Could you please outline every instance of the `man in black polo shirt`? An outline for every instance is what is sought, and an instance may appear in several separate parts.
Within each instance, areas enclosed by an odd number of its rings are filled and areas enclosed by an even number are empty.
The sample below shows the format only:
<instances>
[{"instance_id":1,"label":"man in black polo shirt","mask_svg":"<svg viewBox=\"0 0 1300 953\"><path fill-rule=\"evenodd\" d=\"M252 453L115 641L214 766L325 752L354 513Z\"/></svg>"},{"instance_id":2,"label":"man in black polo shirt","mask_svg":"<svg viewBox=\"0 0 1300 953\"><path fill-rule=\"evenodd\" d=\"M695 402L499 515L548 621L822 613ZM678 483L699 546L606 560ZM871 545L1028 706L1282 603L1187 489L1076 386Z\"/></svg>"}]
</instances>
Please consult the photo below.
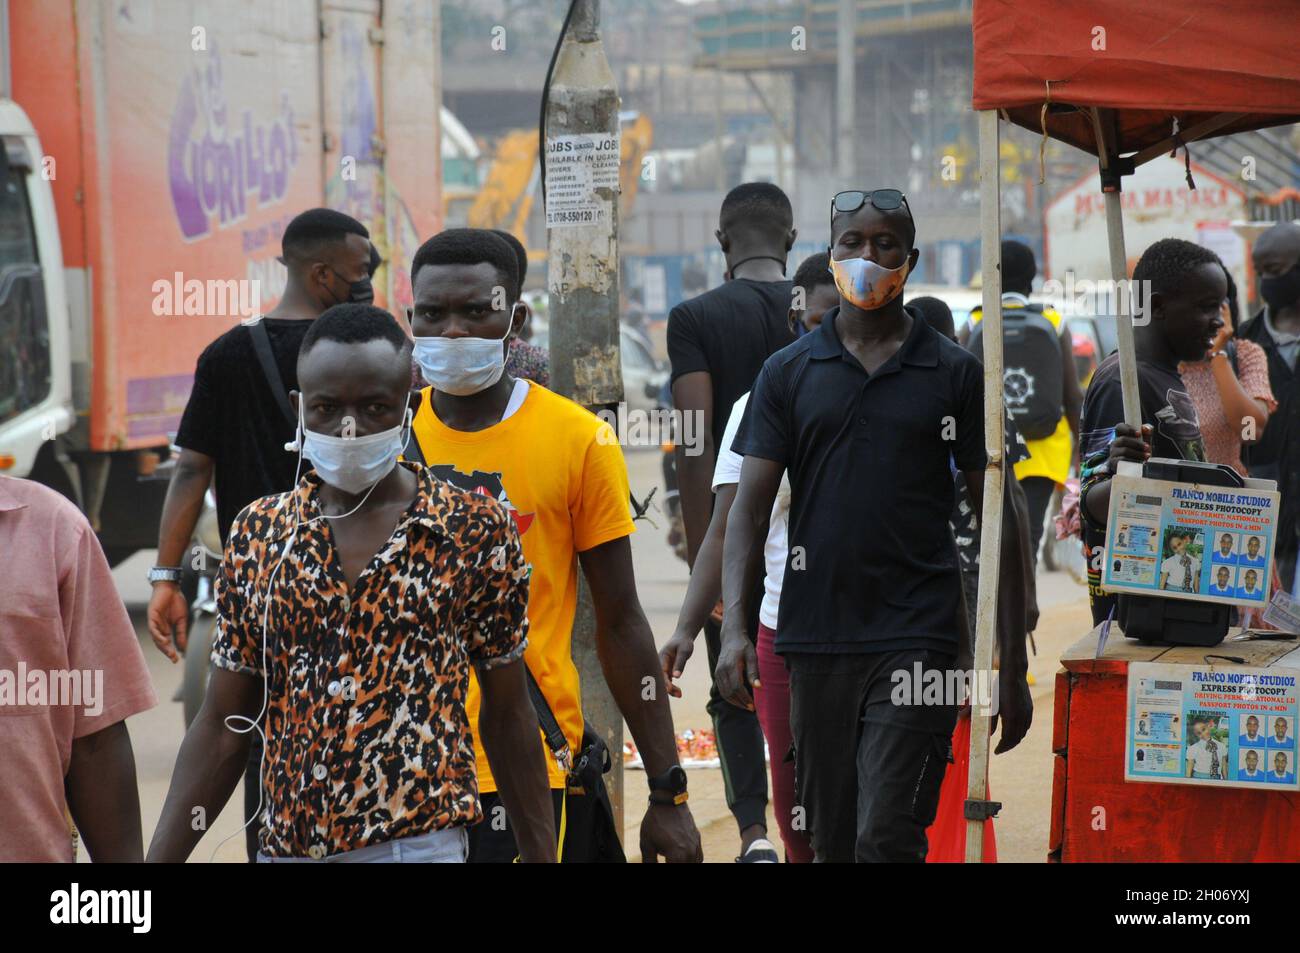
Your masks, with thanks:
<instances>
[{"instance_id":1,"label":"man in black polo shirt","mask_svg":"<svg viewBox=\"0 0 1300 953\"><path fill-rule=\"evenodd\" d=\"M676 462L683 521L691 567L707 532L713 505L712 480L720 441L734 403L749 391L765 359L795 339L787 319L792 306L793 282L785 278L787 256L796 236L791 205L783 190L771 183L745 183L731 190L722 202L716 236L727 260L727 282L673 308L668 318L667 345L671 367L673 407L683 415L697 415L700 447L677 446ZM755 714L727 704L712 685L708 705L724 770L727 802L741 830L741 862L750 862L750 850L766 833L767 786L763 736ZM716 662L721 630L712 618L705 624L705 640L711 668ZM761 573L746 628L756 638L758 604L762 596Z\"/></svg>"},{"instance_id":2,"label":"man in black polo shirt","mask_svg":"<svg viewBox=\"0 0 1300 953\"><path fill-rule=\"evenodd\" d=\"M960 574L948 519L954 503L950 458L963 473L977 513L984 489L983 382L980 362L902 306L900 294L916 258L914 224L901 192L842 192L833 200L831 260L841 301L816 330L769 358L759 375L733 449L745 457L725 540L723 643L716 674L720 691L735 704L753 704L749 688L758 680L754 652L737 621L743 617L745 561L786 468L792 489L787 567L779 610L776 647L789 666L798 802L805 809L817 861L922 861L927 851L926 829L934 819L960 698L922 696L923 672L953 670L959 651ZM1029 727L1032 709L1025 680L1025 600L1016 509L1008 505L1005 516L999 595L1001 752L1017 745ZM894 689L904 680L913 689L905 702Z\"/></svg>"}]
</instances>

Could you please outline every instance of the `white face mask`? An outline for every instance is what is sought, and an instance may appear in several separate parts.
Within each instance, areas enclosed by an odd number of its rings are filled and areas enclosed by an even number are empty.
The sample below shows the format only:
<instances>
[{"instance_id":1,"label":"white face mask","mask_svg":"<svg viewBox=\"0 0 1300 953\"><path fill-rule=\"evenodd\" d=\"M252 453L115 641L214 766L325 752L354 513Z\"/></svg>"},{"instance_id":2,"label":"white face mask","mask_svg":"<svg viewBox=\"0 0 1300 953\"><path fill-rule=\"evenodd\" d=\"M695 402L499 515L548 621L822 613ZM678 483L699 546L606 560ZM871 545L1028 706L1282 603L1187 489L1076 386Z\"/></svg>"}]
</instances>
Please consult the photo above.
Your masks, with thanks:
<instances>
[{"instance_id":1,"label":"white face mask","mask_svg":"<svg viewBox=\"0 0 1300 953\"><path fill-rule=\"evenodd\" d=\"M337 437L308 430L305 426L303 404L299 400L299 437L302 455L311 460L316 471L323 481L346 493L356 495L372 487L391 472L396 465L397 458L408 442L412 417L408 398L403 423L391 429L360 437Z\"/></svg>"},{"instance_id":2,"label":"white face mask","mask_svg":"<svg viewBox=\"0 0 1300 953\"><path fill-rule=\"evenodd\" d=\"M456 396L468 396L482 391L496 383L504 373L506 349L503 343L509 335L513 320L501 339L472 337L451 338L438 336L414 337L414 356L426 381L436 390Z\"/></svg>"}]
</instances>

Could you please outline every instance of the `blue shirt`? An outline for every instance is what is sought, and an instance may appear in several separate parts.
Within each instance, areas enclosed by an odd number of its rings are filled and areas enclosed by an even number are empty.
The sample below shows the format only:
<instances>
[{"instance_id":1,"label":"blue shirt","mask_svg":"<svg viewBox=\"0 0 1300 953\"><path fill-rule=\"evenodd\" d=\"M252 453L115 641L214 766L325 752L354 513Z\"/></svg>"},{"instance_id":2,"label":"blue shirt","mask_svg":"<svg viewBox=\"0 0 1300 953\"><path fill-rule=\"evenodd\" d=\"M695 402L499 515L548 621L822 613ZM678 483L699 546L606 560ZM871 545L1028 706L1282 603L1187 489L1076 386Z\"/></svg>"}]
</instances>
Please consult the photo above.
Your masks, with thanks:
<instances>
[{"instance_id":1,"label":"blue shirt","mask_svg":"<svg viewBox=\"0 0 1300 953\"><path fill-rule=\"evenodd\" d=\"M1262 556L1257 556L1253 558L1243 552L1238 558L1238 564L1242 566L1255 567L1264 567L1266 559Z\"/></svg>"},{"instance_id":2,"label":"blue shirt","mask_svg":"<svg viewBox=\"0 0 1300 953\"><path fill-rule=\"evenodd\" d=\"M1212 584L1209 588L1209 593L1221 595L1229 597L1233 597L1236 591L1233 586L1229 585L1221 588L1216 584Z\"/></svg>"},{"instance_id":3,"label":"blue shirt","mask_svg":"<svg viewBox=\"0 0 1300 953\"><path fill-rule=\"evenodd\" d=\"M1265 737L1261 734L1257 734L1252 741L1247 734L1244 733L1238 736L1238 746L1250 748L1262 748L1266 747Z\"/></svg>"},{"instance_id":4,"label":"blue shirt","mask_svg":"<svg viewBox=\"0 0 1300 953\"><path fill-rule=\"evenodd\" d=\"M1271 749L1290 750L1294 745L1294 738L1288 734L1285 739L1279 742L1274 734L1270 734L1267 738L1267 747Z\"/></svg>"},{"instance_id":5,"label":"blue shirt","mask_svg":"<svg viewBox=\"0 0 1300 953\"><path fill-rule=\"evenodd\" d=\"M1258 782L1263 782L1265 778L1266 772L1257 768L1254 775L1248 774L1247 770L1243 768L1238 770L1237 775L1237 780L1241 781Z\"/></svg>"},{"instance_id":6,"label":"blue shirt","mask_svg":"<svg viewBox=\"0 0 1300 953\"><path fill-rule=\"evenodd\" d=\"M1292 784L1296 781L1294 773L1289 773L1279 776L1273 771L1269 771L1267 775L1268 782Z\"/></svg>"},{"instance_id":7,"label":"blue shirt","mask_svg":"<svg viewBox=\"0 0 1300 953\"><path fill-rule=\"evenodd\" d=\"M1258 586L1253 590L1248 590L1243 586L1237 588L1236 595L1239 598L1262 601L1264 597L1264 589Z\"/></svg>"},{"instance_id":8,"label":"blue shirt","mask_svg":"<svg viewBox=\"0 0 1300 953\"><path fill-rule=\"evenodd\" d=\"M1238 565L1238 554L1234 552L1229 552L1226 556L1222 554L1221 550L1216 549L1213 553L1211 562L1215 564Z\"/></svg>"}]
</instances>

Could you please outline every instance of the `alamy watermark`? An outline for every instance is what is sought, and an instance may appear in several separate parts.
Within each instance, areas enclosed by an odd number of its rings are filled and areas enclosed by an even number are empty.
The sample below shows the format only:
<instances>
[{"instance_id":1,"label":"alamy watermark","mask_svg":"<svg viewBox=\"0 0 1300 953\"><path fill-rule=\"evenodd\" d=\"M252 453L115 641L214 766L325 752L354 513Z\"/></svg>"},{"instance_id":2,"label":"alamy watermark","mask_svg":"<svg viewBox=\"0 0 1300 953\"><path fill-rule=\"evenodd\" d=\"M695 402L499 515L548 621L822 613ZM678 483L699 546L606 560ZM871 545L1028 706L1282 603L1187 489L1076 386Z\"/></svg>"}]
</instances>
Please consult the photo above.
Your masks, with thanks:
<instances>
[{"instance_id":1,"label":"alamy watermark","mask_svg":"<svg viewBox=\"0 0 1300 953\"><path fill-rule=\"evenodd\" d=\"M88 718L97 716L103 712L103 670L51 669L29 669L25 661L19 661L16 670L0 669L0 708L32 706L51 707L81 707Z\"/></svg>"},{"instance_id":2,"label":"alamy watermark","mask_svg":"<svg viewBox=\"0 0 1300 953\"><path fill-rule=\"evenodd\" d=\"M1044 282L1040 292L1048 304L1064 316L1098 316L1126 314L1136 327L1150 323L1150 281L1076 279L1074 272L1067 272L1065 282L1053 278Z\"/></svg>"},{"instance_id":3,"label":"alamy watermark","mask_svg":"<svg viewBox=\"0 0 1300 953\"><path fill-rule=\"evenodd\" d=\"M601 408L596 415L610 427L614 439L610 440L610 431L600 430L596 438L601 444L618 443L624 446L637 447L661 446L666 443L681 444L687 456L699 456L703 450L702 442L704 422L703 412L698 410L684 412L674 408L656 408L652 410L629 408L625 402L619 402L616 409Z\"/></svg>"},{"instance_id":4,"label":"alamy watermark","mask_svg":"<svg viewBox=\"0 0 1300 953\"><path fill-rule=\"evenodd\" d=\"M182 272L175 272L171 279L157 279L150 288L153 293L152 312L155 316L214 316L237 317L246 322L258 316L261 304L261 281L257 279L208 279L186 278Z\"/></svg>"},{"instance_id":5,"label":"alamy watermark","mask_svg":"<svg viewBox=\"0 0 1300 953\"><path fill-rule=\"evenodd\" d=\"M990 717L998 714L998 680L995 672L988 670L973 670L924 668L918 660L910 669L896 669L891 674L891 703L897 706L939 706L956 707L967 703Z\"/></svg>"}]
</instances>

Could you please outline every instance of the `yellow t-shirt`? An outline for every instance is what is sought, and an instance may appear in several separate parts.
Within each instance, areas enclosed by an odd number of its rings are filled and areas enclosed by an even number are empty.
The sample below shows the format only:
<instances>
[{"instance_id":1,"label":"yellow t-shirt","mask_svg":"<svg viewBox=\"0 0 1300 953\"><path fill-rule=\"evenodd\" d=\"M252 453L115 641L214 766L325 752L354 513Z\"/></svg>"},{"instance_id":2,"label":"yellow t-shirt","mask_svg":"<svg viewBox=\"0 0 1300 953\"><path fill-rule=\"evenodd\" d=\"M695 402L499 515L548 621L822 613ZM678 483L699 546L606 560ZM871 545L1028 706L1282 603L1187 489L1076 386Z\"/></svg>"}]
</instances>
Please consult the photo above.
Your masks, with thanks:
<instances>
[{"instance_id":1,"label":"yellow t-shirt","mask_svg":"<svg viewBox=\"0 0 1300 953\"><path fill-rule=\"evenodd\" d=\"M623 453L609 425L573 402L530 381L527 396L517 411L502 421L477 433L453 430L440 421L433 410L430 388L426 388L412 427L427 464L434 475L458 486L497 498L513 515L529 568L528 639L525 660L576 755L583 731L579 678L571 653L572 629L576 611L579 565L576 554L635 532L629 505L629 483ZM481 689L472 675L466 705L473 733L479 792L498 790L477 731ZM552 789L562 788L565 780L548 747L544 749ZM545 745L539 726L539 744Z\"/></svg>"},{"instance_id":2,"label":"yellow t-shirt","mask_svg":"<svg viewBox=\"0 0 1300 953\"><path fill-rule=\"evenodd\" d=\"M1034 440L1024 438L1030 456L1015 464L1013 468L1017 481L1032 477L1046 477L1062 485L1068 480L1071 461L1072 439L1068 421L1063 413L1052 435ZM1059 312L1050 307L1044 307L1043 314L1052 324L1059 335L1063 318ZM970 318L972 325L982 320L982 309L977 307L971 311ZM1015 301L1003 300L1003 310L1024 307Z\"/></svg>"}]
</instances>

